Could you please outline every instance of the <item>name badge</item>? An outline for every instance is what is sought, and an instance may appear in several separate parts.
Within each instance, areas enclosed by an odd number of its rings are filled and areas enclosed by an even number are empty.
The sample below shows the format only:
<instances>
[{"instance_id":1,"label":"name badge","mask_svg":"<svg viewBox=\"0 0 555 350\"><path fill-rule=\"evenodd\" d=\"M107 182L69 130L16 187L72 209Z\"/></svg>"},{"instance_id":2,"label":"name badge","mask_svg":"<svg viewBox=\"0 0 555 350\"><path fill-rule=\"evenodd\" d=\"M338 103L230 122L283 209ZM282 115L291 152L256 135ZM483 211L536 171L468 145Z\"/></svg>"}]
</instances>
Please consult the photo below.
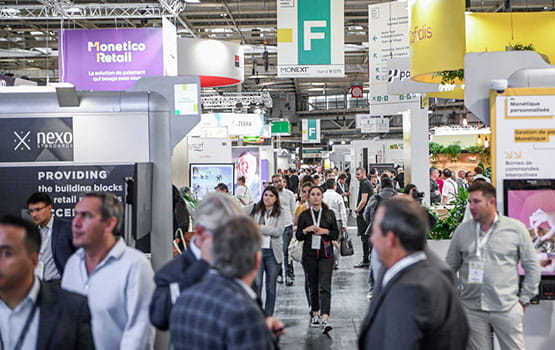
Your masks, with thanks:
<instances>
[{"instance_id":1,"label":"name badge","mask_svg":"<svg viewBox=\"0 0 555 350\"><path fill-rule=\"evenodd\" d=\"M485 266L485 262L483 260L473 259L469 261L469 267L468 282L471 284L482 284L483 280L484 270Z\"/></svg>"},{"instance_id":2,"label":"name badge","mask_svg":"<svg viewBox=\"0 0 555 350\"><path fill-rule=\"evenodd\" d=\"M270 247L270 240L271 240L269 236L263 235L262 238L262 249L269 249Z\"/></svg>"},{"instance_id":3,"label":"name badge","mask_svg":"<svg viewBox=\"0 0 555 350\"><path fill-rule=\"evenodd\" d=\"M321 246L321 236L312 234L312 241L311 248L317 250L319 250Z\"/></svg>"}]
</instances>

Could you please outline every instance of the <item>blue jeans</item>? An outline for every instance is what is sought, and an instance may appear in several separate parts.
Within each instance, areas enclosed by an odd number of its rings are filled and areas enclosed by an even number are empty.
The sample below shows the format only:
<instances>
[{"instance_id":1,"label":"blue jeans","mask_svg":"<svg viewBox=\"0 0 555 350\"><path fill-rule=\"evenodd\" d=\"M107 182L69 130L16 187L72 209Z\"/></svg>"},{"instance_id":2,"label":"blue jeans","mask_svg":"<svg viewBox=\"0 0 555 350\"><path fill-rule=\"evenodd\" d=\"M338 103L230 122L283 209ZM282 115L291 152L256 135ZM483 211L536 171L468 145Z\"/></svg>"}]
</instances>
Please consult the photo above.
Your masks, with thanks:
<instances>
[{"instance_id":1,"label":"blue jeans","mask_svg":"<svg viewBox=\"0 0 555 350\"><path fill-rule=\"evenodd\" d=\"M283 250L284 260L283 258L284 266L284 272L285 272L284 276L291 276L291 273L289 264L288 247L292 238L293 234L292 226L288 226L284 228L283 237Z\"/></svg>"},{"instance_id":2,"label":"blue jeans","mask_svg":"<svg viewBox=\"0 0 555 350\"><path fill-rule=\"evenodd\" d=\"M275 258L272 249L263 249L263 255L260 268L257 274L258 296L261 297L261 290L263 283L263 277L265 272L265 287L266 293L265 306L264 308L267 316L272 316L274 312L275 304L277 278L281 267Z\"/></svg>"}]
</instances>

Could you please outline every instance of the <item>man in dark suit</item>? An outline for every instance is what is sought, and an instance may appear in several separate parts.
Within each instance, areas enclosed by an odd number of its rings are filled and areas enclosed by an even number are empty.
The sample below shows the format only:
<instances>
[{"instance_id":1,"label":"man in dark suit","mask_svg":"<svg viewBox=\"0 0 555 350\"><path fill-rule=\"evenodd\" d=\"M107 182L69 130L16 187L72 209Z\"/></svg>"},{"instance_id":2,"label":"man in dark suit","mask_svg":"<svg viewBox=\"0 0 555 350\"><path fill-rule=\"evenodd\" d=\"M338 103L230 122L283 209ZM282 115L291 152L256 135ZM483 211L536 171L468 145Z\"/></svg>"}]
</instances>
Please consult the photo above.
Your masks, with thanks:
<instances>
[{"instance_id":1,"label":"man in dark suit","mask_svg":"<svg viewBox=\"0 0 555 350\"><path fill-rule=\"evenodd\" d=\"M171 309L177 298L183 291L200 281L209 270L210 254L212 243L212 235L215 230L226 223L233 217L244 215L237 202L230 196L217 193L212 193L205 197L197 207L194 213L195 233L187 250L161 268L154 276L156 288L153 294L149 310L151 323L156 327L162 330L168 330Z\"/></svg>"},{"instance_id":2,"label":"man in dark suit","mask_svg":"<svg viewBox=\"0 0 555 350\"><path fill-rule=\"evenodd\" d=\"M232 219L225 225L214 232L213 239L212 265L214 269L200 282L182 293L172 310L170 327L171 345L174 350L190 349L201 350L236 349L269 350L277 348L273 333L283 332L283 324L272 317L266 319L263 311L256 301L256 294L251 287L261 262L261 252L262 236L258 225L248 217L238 217Z\"/></svg>"},{"instance_id":3,"label":"man in dark suit","mask_svg":"<svg viewBox=\"0 0 555 350\"><path fill-rule=\"evenodd\" d=\"M35 224L37 224L41 235L42 243L39 254L39 260L36 273L43 281L53 281L60 280L63 274L64 269L68 259L76 250L72 242L72 237L71 222L60 219L55 217L52 212L52 204L51 199L48 194L41 192L36 192L30 196L27 202L28 212Z\"/></svg>"},{"instance_id":4,"label":"man in dark suit","mask_svg":"<svg viewBox=\"0 0 555 350\"><path fill-rule=\"evenodd\" d=\"M424 210L417 202L402 195L381 202L374 220L371 239L379 259L387 269L381 281L381 288L373 299L368 313L362 325L359 338L359 349L465 349L468 337L468 325L466 317L450 279L443 270L429 261L425 253L425 234L428 228L428 219Z\"/></svg>"},{"instance_id":5,"label":"man in dark suit","mask_svg":"<svg viewBox=\"0 0 555 350\"><path fill-rule=\"evenodd\" d=\"M41 236L34 224L17 216L7 215L0 218L0 348L5 349L22 348L45 349L94 349L90 323L90 315L86 298L63 290L57 284L42 284L34 275L34 270L38 262L38 256L41 243Z\"/></svg>"}]
</instances>

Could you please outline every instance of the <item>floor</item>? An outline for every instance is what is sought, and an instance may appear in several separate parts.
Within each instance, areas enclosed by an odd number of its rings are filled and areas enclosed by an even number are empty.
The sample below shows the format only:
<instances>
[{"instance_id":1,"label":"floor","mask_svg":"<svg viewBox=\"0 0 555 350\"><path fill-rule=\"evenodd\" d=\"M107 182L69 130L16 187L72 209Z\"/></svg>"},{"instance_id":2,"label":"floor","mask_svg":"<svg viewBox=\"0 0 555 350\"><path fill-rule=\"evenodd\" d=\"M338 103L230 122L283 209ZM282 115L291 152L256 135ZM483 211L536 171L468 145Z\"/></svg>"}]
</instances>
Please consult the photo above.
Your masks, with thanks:
<instances>
[{"instance_id":1,"label":"floor","mask_svg":"<svg viewBox=\"0 0 555 350\"><path fill-rule=\"evenodd\" d=\"M276 303L275 316L288 326L286 333L280 339L280 346L281 350L316 349L320 350L331 349L357 349L358 329L368 309L369 303L366 298L368 286L368 269L361 269L352 267L361 261L361 241L356 235L356 227L350 227L348 231L355 247L355 255L348 257L341 257L339 263L339 269L333 272L332 283L332 300L330 320L333 329L328 336L321 333L320 328L311 328L309 324L308 306L304 290L304 275L300 263L295 263L295 281L293 286L288 287L283 284L278 284Z\"/></svg>"}]
</instances>

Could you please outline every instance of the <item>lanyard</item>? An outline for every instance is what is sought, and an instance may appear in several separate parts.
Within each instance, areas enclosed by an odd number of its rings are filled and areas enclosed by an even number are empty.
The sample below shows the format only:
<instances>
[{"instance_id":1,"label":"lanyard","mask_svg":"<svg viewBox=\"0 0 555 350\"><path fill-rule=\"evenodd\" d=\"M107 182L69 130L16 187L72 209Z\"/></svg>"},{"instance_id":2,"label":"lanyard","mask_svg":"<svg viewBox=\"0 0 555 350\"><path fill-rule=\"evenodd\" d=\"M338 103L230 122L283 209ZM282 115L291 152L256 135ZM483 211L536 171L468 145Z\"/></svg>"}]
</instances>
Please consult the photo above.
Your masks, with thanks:
<instances>
[{"instance_id":1,"label":"lanyard","mask_svg":"<svg viewBox=\"0 0 555 350\"><path fill-rule=\"evenodd\" d=\"M344 185L338 182L337 184L338 184L342 191L343 194L345 192Z\"/></svg>"},{"instance_id":2,"label":"lanyard","mask_svg":"<svg viewBox=\"0 0 555 350\"><path fill-rule=\"evenodd\" d=\"M38 305L37 302L34 302L31 310L22 329L21 333L18 338L18 340L14 348L14 350L20 350L23 344L26 335L29 329L31 324ZM2 335L0 332L0 350L4 350L4 345Z\"/></svg>"},{"instance_id":3,"label":"lanyard","mask_svg":"<svg viewBox=\"0 0 555 350\"><path fill-rule=\"evenodd\" d=\"M494 221L494 222L488 231L488 232L485 233L484 237L480 238L480 231L481 231L479 222L477 222L476 229L476 256L479 257L481 256L481 250L485 247L491 236L495 225L496 225L497 221Z\"/></svg>"},{"instance_id":4,"label":"lanyard","mask_svg":"<svg viewBox=\"0 0 555 350\"><path fill-rule=\"evenodd\" d=\"M321 216L323 211L323 208L320 208L320 210L318 214L318 219L316 219L313 208L310 208L312 218L313 222L313 224L319 227L320 225Z\"/></svg>"}]
</instances>

